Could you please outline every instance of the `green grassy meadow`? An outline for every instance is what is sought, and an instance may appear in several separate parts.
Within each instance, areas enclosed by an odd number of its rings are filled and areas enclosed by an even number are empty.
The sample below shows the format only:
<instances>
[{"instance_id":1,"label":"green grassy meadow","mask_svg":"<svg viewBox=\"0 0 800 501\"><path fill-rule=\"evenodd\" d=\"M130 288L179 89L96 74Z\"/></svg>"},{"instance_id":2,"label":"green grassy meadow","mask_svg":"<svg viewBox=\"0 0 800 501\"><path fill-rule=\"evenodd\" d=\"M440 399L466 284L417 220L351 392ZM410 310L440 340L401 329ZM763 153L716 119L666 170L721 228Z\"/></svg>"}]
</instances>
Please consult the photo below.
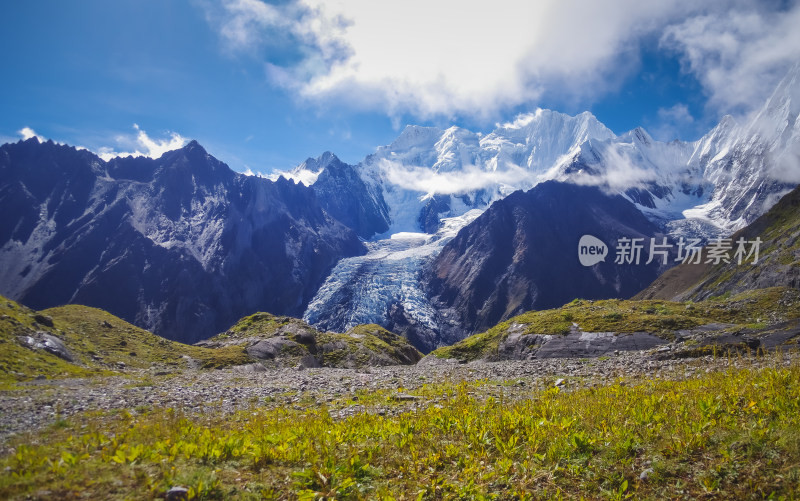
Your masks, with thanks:
<instances>
[{"instance_id":1,"label":"green grassy meadow","mask_svg":"<svg viewBox=\"0 0 800 501\"><path fill-rule=\"evenodd\" d=\"M227 417L213 413L186 415L171 409L92 413L59 420L44 432L12 438L11 451L0 459L0 499L158 499L174 486L185 486L191 499L795 499L800 497L800 361L776 352L757 366L742 358L739 368L709 373L687 380L620 379L608 385L574 389L545 386L506 399L503 381L441 382L410 392L420 397L414 409L396 415L373 412L394 402L391 391L370 392L359 399L364 411L344 419L333 418L335 409L348 402L336 401L301 408L257 406Z\"/></svg>"}]
</instances>

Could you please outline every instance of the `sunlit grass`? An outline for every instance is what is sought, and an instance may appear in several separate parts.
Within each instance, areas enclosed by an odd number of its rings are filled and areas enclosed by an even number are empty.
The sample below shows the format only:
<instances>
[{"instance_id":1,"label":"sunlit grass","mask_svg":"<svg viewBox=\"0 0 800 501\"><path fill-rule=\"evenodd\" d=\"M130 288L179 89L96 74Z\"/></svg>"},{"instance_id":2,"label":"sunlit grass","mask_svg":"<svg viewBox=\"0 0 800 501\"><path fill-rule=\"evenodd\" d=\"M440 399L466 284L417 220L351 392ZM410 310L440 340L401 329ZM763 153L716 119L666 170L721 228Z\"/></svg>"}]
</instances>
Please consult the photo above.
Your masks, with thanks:
<instances>
[{"instance_id":1,"label":"sunlit grass","mask_svg":"<svg viewBox=\"0 0 800 501\"><path fill-rule=\"evenodd\" d=\"M800 494L800 364L771 355L766 369L754 367L705 374L692 380L620 379L611 385L563 391L551 386L533 386L527 393L505 392L503 382L439 383L412 392L422 398L412 403L414 409L395 414L385 409L412 409L390 398L395 392L362 393L357 403L364 408L350 417L338 419L338 409L353 403L348 399L303 408L256 407L224 418L214 411L192 416L171 410L91 414L63 421L41 434L18 439L13 452L0 460L0 498L62 498L84 494L92 499L157 498L173 485L189 487L191 496L205 499L328 499L732 498L796 497Z\"/></svg>"}]
</instances>

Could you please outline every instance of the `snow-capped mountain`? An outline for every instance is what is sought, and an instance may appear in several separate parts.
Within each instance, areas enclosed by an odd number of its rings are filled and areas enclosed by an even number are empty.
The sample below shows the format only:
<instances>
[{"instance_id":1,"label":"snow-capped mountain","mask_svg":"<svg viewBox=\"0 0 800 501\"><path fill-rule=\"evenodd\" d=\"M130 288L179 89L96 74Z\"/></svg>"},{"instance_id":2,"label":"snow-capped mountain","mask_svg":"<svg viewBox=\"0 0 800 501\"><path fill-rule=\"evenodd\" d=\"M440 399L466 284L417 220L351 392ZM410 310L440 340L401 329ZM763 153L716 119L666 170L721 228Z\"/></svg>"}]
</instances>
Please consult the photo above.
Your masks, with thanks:
<instances>
[{"instance_id":1,"label":"snow-capped mountain","mask_svg":"<svg viewBox=\"0 0 800 501\"><path fill-rule=\"evenodd\" d=\"M0 148L0 292L37 309L72 301L102 307L141 326L176 339L194 341L224 329L242 316L259 310L301 316L318 325L343 330L357 323L376 322L404 333L424 350L441 343L445 323L449 342L521 309L585 295L585 289L619 296L643 277L595 273L596 283L567 280L556 297L545 297L550 289L529 253L540 226L521 212L547 214L556 234L566 235L559 213L539 204L556 203L546 196L532 196L532 206L518 195L483 219L479 215L511 194L553 180L598 188L606 197L586 196L596 207L583 207L587 220L623 200L651 225L637 224L638 233L709 237L726 235L752 221L800 181L800 66L794 67L755 117L740 124L728 116L697 142L658 142L639 127L618 137L588 112L573 116L539 108L485 134L460 128L407 127L391 144L380 147L356 165L347 165L328 152L272 180L236 174L193 142L158 159L120 158L106 162L89 152L32 139ZM511 275L524 272L531 276L513 286L526 294L508 294L496 288ZM489 267L506 249L517 249L520 260ZM460 304L486 315L458 314ZM626 222L613 219L598 221L613 229ZM483 224L496 224L509 231L487 232ZM468 260L457 257L469 248ZM631 214L620 207L614 214Z\"/></svg>"},{"instance_id":2,"label":"snow-capped mountain","mask_svg":"<svg viewBox=\"0 0 800 501\"><path fill-rule=\"evenodd\" d=\"M548 179L601 187L608 195L621 194L662 231L676 239L683 237L707 239L729 235L761 214L800 181L800 122L797 118L800 107L800 67L796 66L783 80L758 114L742 125L729 116L696 142L657 142L642 127L617 136L588 112L573 116L541 109L525 114L485 135L454 126L445 130L409 125L391 145L383 146L347 171L363 181L364 194L352 198L371 202L357 205L380 222L371 235L359 224L359 234L375 241L366 257L352 259L335 270L306 313L307 321L347 326L350 312L369 310L372 320L390 327L397 326L392 312L402 310L402 323L424 325L434 332L428 302L403 301L403 290L420 289L414 281L452 237L435 238L438 243L402 266L402 274L391 270L386 276L404 276L403 280L374 282L377 273L393 262L394 249L401 243L382 240L399 233L423 232L414 239L403 239L401 253L412 253L412 241L422 248L445 222L473 211L481 211L517 190L527 190ZM288 175L306 182L328 197L332 192L319 180L325 174L324 157L300 166ZM334 298L345 298L349 308L327 308ZM475 325L461 325L466 332L474 332ZM512 245L504 241L493 245Z\"/></svg>"},{"instance_id":3,"label":"snow-capped mountain","mask_svg":"<svg viewBox=\"0 0 800 501\"><path fill-rule=\"evenodd\" d=\"M0 146L0 293L38 309L69 303L100 307L135 324L172 339L193 342L223 331L243 316L258 311L299 316L338 259L365 252L355 233L325 213L311 189L283 179L276 182L238 174L210 155L194 141L155 160L142 157L117 158L106 162L90 152L34 139Z\"/></svg>"},{"instance_id":4,"label":"snow-capped mountain","mask_svg":"<svg viewBox=\"0 0 800 501\"><path fill-rule=\"evenodd\" d=\"M520 189L525 190L549 179L602 186L629 198L649 217L674 235L713 237L733 232L765 211L800 180L797 164L800 148L800 125L796 119L800 108L800 64L790 71L755 117L740 125L729 115L707 134L695 142L672 141L667 143L654 140L642 127L617 136L587 111L576 116L541 109L522 115L485 135L454 126L446 129L408 125L390 145L382 146L357 165L349 167L367 187L375 218L384 220L387 230L376 224L374 234L378 239L402 231L435 233L438 220L458 216L472 209L485 209L492 202ZM323 189L319 176L325 173L326 155L303 164L286 176Z\"/></svg>"},{"instance_id":5,"label":"snow-capped mountain","mask_svg":"<svg viewBox=\"0 0 800 501\"><path fill-rule=\"evenodd\" d=\"M378 149L358 166L363 175L380 188L389 207L390 225L387 235L400 231L435 230L432 220L459 216L472 209L481 209L519 189L528 189L542 180L547 169L588 140L612 138L614 134L588 112L574 117L548 110L541 110L518 117L514 122L501 125L487 136L454 126L444 130L409 125L393 143Z\"/></svg>"},{"instance_id":6,"label":"snow-capped mountain","mask_svg":"<svg viewBox=\"0 0 800 501\"><path fill-rule=\"evenodd\" d=\"M704 176L715 188L708 204L697 208L698 212L715 221L727 222L730 229L740 229L768 210L784 195L800 183L800 122L797 117L800 112L800 63L784 78L764 105L754 118L740 126L726 119L699 142L689 165L703 169Z\"/></svg>"}]
</instances>

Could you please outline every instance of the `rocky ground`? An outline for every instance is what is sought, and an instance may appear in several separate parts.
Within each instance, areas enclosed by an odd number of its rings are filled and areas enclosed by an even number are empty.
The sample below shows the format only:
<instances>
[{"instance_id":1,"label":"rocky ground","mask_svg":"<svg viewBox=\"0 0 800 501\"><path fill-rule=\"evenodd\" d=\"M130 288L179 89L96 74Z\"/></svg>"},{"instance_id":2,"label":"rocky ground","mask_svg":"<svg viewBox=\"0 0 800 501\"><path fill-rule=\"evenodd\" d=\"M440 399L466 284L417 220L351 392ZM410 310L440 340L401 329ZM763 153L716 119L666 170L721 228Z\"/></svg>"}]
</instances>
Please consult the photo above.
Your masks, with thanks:
<instances>
[{"instance_id":1,"label":"rocky ground","mask_svg":"<svg viewBox=\"0 0 800 501\"><path fill-rule=\"evenodd\" d=\"M86 379L40 380L17 384L0 390L0 454L5 452L10 438L21 432L35 431L69 417L87 411L125 409L135 413L154 408L171 408L188 413L227 413L259 407L292 406L303 409L324 406L337 419L362 411L393 414L429 405L446 405L446 397L421 397L413 394L424 385L433 383L488 380L484 397L525 398L544 388L556 385L565 390L605 384L623 379L628 383L635 383L637 379L684 379L702 373L733 368L796 363L800 355L793 353L760 357L736 356L731 357L667 358L663 349L635 352L619 352L606 357L575 359L541 359L526 361L482 362L463 364L423 362L414 366L399 366L359 369L254 369L253 365L220 370L190 370L169 374L146 371L131 372L126 375ZM388 391L382 399L369 399L373 391Z\"/></svg>"}]
</instances>

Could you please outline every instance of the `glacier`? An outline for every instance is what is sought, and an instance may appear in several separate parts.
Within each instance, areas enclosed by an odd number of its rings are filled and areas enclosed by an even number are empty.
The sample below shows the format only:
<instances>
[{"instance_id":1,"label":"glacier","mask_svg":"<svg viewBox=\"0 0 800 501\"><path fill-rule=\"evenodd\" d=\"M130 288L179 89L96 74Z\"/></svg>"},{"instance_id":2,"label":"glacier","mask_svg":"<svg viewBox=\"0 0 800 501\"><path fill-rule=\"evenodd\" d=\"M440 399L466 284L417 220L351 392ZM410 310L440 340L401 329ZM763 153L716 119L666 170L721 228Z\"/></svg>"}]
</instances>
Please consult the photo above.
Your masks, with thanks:
<instances>
[{"instance_id":1,"label":"glacier","mask_svg":"<svg viewBox=\"0 0 800 501\"><path fill-rule=\"evenodd\" d=\"M434 234L414 232L398 232L387 238L366 243L368 250L367 254L340 260L309 304L303 316L303 320L322 329L343 332L359 324L374 324L386 325L390 323L389 310L394 305L400 306L422 326L433 331L438 328L437 315L420 283L419 274L424 264L437 255L441 250L461 229L479 216L483 210L473 209L457 217L443 218L441 229Z\"/></svg>"},{"instance_id":2,"label":"glacier","mask_svg":"<svg viewBox=\"0 0 800 501\"><path fill-rule=\"evenodd\" d=\"M791 70L758 112L741 124L728 115L698 141L656 141L641 127L617 136L588 111L574 116L543 109L523 114L485 134L454 126L446 129L408 125L390 145L381 146L353 168L369 191L367 199L383 208L384 230L369 237L367 255L340 261L303 314L305 320L321 328L340 330L359 323L372 322L387 326L392 322L389 310L399 304L405 315L435 332L438 319L419 283L420 270L471 217L517 190L527 190L545 181L552 180L599 186L611 194L622 194L670 237L710 239L726 236L754 220L800 181L800 64ZM310 159L284 176L314 186L329 158Z\"/></svg>"}]
</instances>

